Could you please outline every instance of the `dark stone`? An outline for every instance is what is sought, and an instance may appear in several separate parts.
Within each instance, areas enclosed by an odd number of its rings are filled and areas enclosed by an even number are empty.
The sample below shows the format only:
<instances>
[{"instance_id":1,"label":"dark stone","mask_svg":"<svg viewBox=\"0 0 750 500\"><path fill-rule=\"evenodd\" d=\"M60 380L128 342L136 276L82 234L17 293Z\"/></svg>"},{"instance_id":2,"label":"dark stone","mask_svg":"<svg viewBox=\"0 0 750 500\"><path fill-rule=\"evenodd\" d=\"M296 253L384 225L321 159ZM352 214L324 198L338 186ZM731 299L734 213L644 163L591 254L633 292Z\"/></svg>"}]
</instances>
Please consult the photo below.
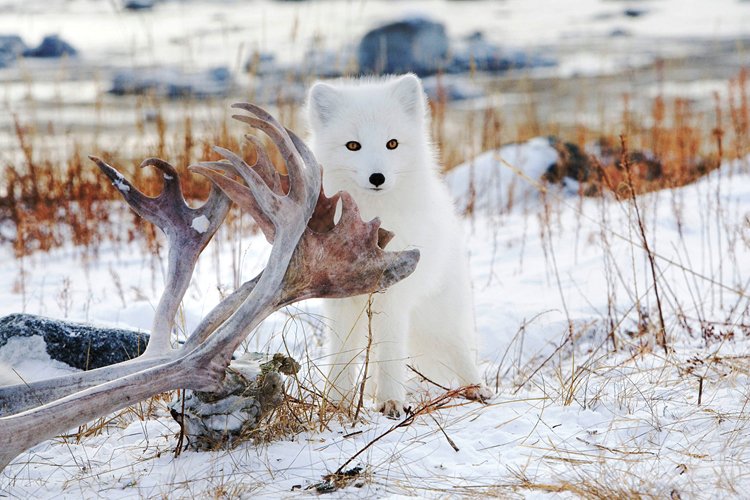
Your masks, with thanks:
<instances>
[{"instance_id":1,"label":"dark stone","mask_svg":"<svg viewBox=\"0 0 750 500\"><path fill-rule=\"evenodd\" d=\"M657 159L642 152L638 151L635 151L629 154L629 160L638 170L638 174L646 180L651 181L659 179L663 176L663 170L661 162Z\"/></svg>"},{"instance_id":2,"label":"dark stone","mask_svg":"<svg viewBox=\"0 0 750 500\"><path fill-rule=\"evenodd\" d=\"M358 50L359 72L374 74L413 72L421 76L433 74L446 66L449 44L444 25L421 17L415 17L402 20L379 27L367 33L360 42Z\"/></svg>"},{"instance_id":3,"label":"dark stone","mask_svg":"<svg viewBox=\"0 0 750 500\"><path fill-rule=\"evenodd\" d=\"M228 94L233 84L232 74L227 67L218 67L195 73L186 73L174 68L167 68L124 70L118 71L114 76L110 93L117 95L140 94L153 93L154 95L172 98L192 97L197 98L222 97Z\"/></svg>"},{"instance_id":4,"label":"dark stone","mask_svg":"<svg viewBox=\"0 0 750 500\"><path fill-rule=\"evenodd\" d=\"M636 177L647 181L653 181L659 179L663 176L663 167L660 159L650 152L634 150L628 151L627 158L633 172ZM622 149L620 145L615 144L604 138L600 138L592 147L592 152L602 166L608 166L613 165L619 169L623 169L622 160Z\"/></svg>"},{"instance_id":5,"label":"dark stone","mask_svg":"<svg viewBox=\"0 0 750 500\"><path fill-rule=\"evenodd\" d=\"M46 58L57 58L65 56L77 56L77 50L72 46L57 35L47 35L39 46L33 49L26 49L23 54L25 57Z\"/></svg>"},{"instance_id":6,"label":"dark stone","mask_svg":"<svg viewBox=\"0 0 750 500\"><path fill-rule=\"evenodd\" d=\"M627 17L635 18L640 17L641 17L647 13L648 11L644 9L632 8L628 8L623 11L623 14Z\"/></svg>"},{"instance_id":7,"label":"dark stone","mask_svg":"<svg viewBox=\"0 0 750 500\"><path fill-rule=\"evenodd\" d=\"M155 3L155 0L128 0L123 3L123 8L127 10L148 10L154 7Z\"/></svg>"},{"instance_id":8,"label":"dark stone","mask_svg":"<svg viewBox=\"0 0 750 500\"><path fill-rule=\"evenodd\" d=\"M41 336L46 344L46 350L50 358L81 370L93 369L118 363L134 358L142 354L148 342L148 334L130 330L99 327L27 314L11 314L0 319L0 350L11 338Z\"/></svg>"},{"instance_id":9,"label":"dark stone","mask_svg":"<svg viewBox=\"0 0 750 500\"><path fill-rule=\"evenodd\" d=\"M543 175L543 179L548 182L564 184L566 178L579 182L583 182L588 181L593 171L594 166L591 159L587 153L575 144L558 140L557 138L551 137L550 144L555 148L558 153L558 158L557 162L549 166L547 170Z\"/></svg>"}]
</instances>

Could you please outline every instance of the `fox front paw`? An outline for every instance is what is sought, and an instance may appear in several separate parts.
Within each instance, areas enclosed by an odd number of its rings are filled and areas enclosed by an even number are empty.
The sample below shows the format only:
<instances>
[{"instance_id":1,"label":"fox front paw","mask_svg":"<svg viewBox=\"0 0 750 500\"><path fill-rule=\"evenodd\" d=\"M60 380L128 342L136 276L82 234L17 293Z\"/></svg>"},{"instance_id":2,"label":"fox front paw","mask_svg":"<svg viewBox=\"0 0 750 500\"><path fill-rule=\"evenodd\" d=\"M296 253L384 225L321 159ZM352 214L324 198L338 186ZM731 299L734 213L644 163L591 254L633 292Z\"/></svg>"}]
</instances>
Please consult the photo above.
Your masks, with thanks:
<instances>
[{"instance_id":1,"label":"fox front paw","mask_svg":"<svg viewBox=\"0 0 750 500\"><path fill-rule=\"evenodd\" d=\"M490 399L495 395L493 391L483 383L478 385L467 388L463 395L470 400L474 400L484 402Z\"/></svg>"},{"instance_id":2,"label":"fox front paw","mask_svg":"<svg viewBox=\"0 0 750 500\"><path fill-rule=\"evenodd\" d=\"M379 405L379 411L384 414L387 418L396 419L401 416L401 411L405 409L402 402L395 400L387 400Z\"/></svg>"}]
</instances>

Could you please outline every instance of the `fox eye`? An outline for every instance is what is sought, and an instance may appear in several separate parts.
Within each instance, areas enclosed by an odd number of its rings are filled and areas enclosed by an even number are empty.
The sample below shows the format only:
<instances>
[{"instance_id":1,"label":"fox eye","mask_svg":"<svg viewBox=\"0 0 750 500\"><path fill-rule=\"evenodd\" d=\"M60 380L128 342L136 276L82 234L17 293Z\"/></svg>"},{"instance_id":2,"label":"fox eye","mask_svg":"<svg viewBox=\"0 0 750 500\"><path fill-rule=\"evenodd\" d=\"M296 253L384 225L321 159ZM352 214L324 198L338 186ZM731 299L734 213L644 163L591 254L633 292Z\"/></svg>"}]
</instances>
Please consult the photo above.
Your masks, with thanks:
<instances>
[{"instance_id":1,"label":"fox eye","mask_svg":"<svg viewBox=\"0 0 750 500\"><path fill-rule=\"evenodd\" d=\"M398 141L395 139L390 139L386 144L387 149L391 150L396 149L398 145Z\"/></svg>"},{"instance_id":2,"label":"fox eye","mask_svg":"<svg viewBox=\"0 0 750 500\"><path fill-rule=\"evenodd\" d=\"M346 145L347 149L351 151L357 151L361 149L361 145L359 142L355 141L350 141L346 143Z\"/></svg>"}]
</instances>

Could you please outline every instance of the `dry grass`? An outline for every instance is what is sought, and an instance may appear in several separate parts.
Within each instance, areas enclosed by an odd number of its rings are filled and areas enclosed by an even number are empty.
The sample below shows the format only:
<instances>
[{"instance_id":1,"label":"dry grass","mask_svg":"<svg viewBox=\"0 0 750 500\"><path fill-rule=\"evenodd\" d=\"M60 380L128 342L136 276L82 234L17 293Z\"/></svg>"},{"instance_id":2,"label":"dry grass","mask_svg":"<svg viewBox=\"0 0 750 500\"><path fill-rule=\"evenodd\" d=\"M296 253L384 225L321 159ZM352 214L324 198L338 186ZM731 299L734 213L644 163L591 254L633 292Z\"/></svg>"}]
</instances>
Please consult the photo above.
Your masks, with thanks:
<instances>
[{"instance_id":1,"label":"dry grass","mask_svg":"<svg viewBox=\"0 0 750 500\"><path fill-rule=\"evenodd\" d=\"M741 436L748 424L746 412L726 412L703 393L709 385L714 393L748 374L747 356L727 354L719 350L737 335L750 336L750 313L743 306L748 289L728 275L704 276L689 262L666 261L659 248L649 249L656 213L634 195L692 183L727 160L743 158L750 152L747 75L744 71L728 84L728 100L717 98L711 116L695 114L688 100L656 97L647 117L635 115L625 97L621 123L627 145L611 134L579 125L562 131L558 125L541 123L533 109L522 123L507 125L498 109L490 107L464 118L466 131L478 140L472 149L448 130L457 118L443 99L433 103L433 131L448 170L476 153L497 147L506 142L554 132L583 148L596 140L610 151L589 182L590 193L614 192L629 225L614 227L605 208L596 224L602 231L587 241L601 246L608 291L608 309L597 319L583 326L568 318L568 335L549 356L526 363L510 354L491 369L496 388L529 412L539 411L538 427L552 427L556 422L544 420L545 404L584 410L610 405L616 414L606 432L622 433L620 440L573 442L552 442L554 432L544 434L550 440L524 444L533 458L527 468L510 470L505 483L430 489L430 478L403 478L402 491L420 494L476 497L522 495L531 492L573 495L584 498L680 498L680 491L641 477L648 466L663 473L667 466L658 462L662 447L659 438L666 427L685 437L684 462L668 465L677 471L702 471L690 481L705 479L713 466L720 469L748 447L736 438L708 465L703 439L690 440L696 425L707 437L721 428ZM103 150L95 144L76 145L71 156L58 162L37 148L41 135L16 118L16 137L23 160L6 165L0 199L0 224L12 224L13 233L3 233L19 257L72 243L94 255L100 244L140 241L151 251L159 251L154 229L137 221L123 228L112 214L117 191L102 188L102 178L85 156L92 151L117 165L142 189L154 195L161 188L158 177L137 167L143 157L160 156L181 167L198 160L215 158L209 148L216 144L236 151L240 147L226 116L213 132L198 134L189 117L174 131L158 113L152 122L135 123L137 129L156 138L138 151ZM287 398L246 438L261 446L305 432L329 432L338 425L350 429L369 423L356 410L332 405L314 382L322 378L322 361L309 356L303 365L306 372L290 381ZM420 416L427 429L400 443L402 458L428 438L452 441L449 435L489 409L481 406L450 421L435 419L459 393L425 400L415 413L386 433L411 424ZM165 395L81 427L67 442L82 442L115 426L161 417ZM564 230L557 218L560 200L548 198L537 217L552 284L560 282L554 242ZM732 261L743 235L706 234L712 259ZM727 216L709 192L699 198L706 220L719 228L727 227ZM664 275L666 266L680 269L696 303L685 305ZM214 494L218 498L252 492L256 486L216 477ZM369 484L398 477L388 464L371 463L361 477ZM647 280L634 280L625 300L614 293L644 261L644 249L651 266ZM182 176L183 189L191 199L203 199L209 187L200 176ZM251 229L234 213L222 235L231 245ZM343 456L338 473L328 479L338 487L352 484L343 474L356 456ZM632 153L649 150L661 164L661 173L654 176L649 164ZM278 111L284 123L294 128L297 108L283 103ZM617 259L613 247L615 241L626 241L631 251L629 263ZM726 302L727 317L719 320L710 316L708 302ZM676 339L701 339L704 354L680 346ZM682 202L673 194L673 217L680 222ZM692 397L664 401L662 390ZM734 471L719 479L730 494ZM631 426L643 426L642 433L633 438L625 431ZM698 286L713 281L708 295ZM231 263L239 269L239 248ZM523 342L523 331L511 345ZM376 447L378 437L363 446Z\"/></svg>"},{"instance_id":2,"label":"dry grass","mask_svg":"<svg viewBox=\"0 0 750 500\"><path fill-rule=\"evenodd\" d=\"M102 177L87 155L95 154L118 166L147 194L157 194L160 189L160 177L138 167L142 159L155 155L173 163L181 169L195 161L217 159L210 147L217 145L233 150L240 150L239 138L226 109L219 112L220 120L207 127L203 122L198 131L189 106L184 107L182 121L168 123L157 99L142 97L136 101L137 117L133 127L141 145L133 149L103 147L95 142L82 144L69 137L70 153L62 158L45 146L45 133L15 116L15 135L19 153L17 161L5 162L0 180L0 225L10 228L0 234L0 242L11 243L18 256L51 249L70 242L94 252L103 242L128 242L139 238L153 248L154 231L136 221L124 229L114 224L109 201L117 198L116 190L102 187ZM679 99L669 102L664 97L655 97L649 116L638 116L630 110L628 97L624 97L620 127L611 126L627 137L632 177L627 180L618 137L580 125L542 124L533 110L511 126L504 123L502 110L491 106L473 113L454 113L443 96L432 103L434 137L447 170L479 153L512 141L522 141L536 135L555 135L582 148L598 142L603 152L597 156L596 167L586 189L588 193L610 190L626 198L632 190L640 193L688 184L717 167L722 160L742 157L750 151L747 72L728 82L728 96L725 103L715 96L715 109L712 116L693 113L690 101ZM183 175L181 181L188 199L199 200L206 196L210 184L201 176ZM280 101L275 111L285 125L298 129L299 104ZM639 151L648 151L660 164L658 175ZM271 149L273 159L283 168L277 153ZM252 157L252 148L246 148L245 155ZM226 103L217 102L218 109L226 108ZM462 134L453 133L457 126Z\"/></svg>"}]
</instances>

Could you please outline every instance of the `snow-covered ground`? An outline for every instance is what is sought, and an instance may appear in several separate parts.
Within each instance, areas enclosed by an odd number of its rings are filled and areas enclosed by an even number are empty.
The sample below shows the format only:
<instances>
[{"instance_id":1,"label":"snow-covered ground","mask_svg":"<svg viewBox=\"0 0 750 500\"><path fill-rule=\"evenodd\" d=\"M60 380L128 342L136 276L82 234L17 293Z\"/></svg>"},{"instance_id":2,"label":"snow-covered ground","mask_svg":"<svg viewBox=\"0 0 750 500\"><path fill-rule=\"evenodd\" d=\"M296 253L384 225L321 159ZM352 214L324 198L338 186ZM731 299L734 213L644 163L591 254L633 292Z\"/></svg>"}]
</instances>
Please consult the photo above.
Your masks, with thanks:
<instances>
[{"instance_id":1,"label":"snow-covered ground","mask_svg":"<svg viewBox=\"0 0 750 500\"><path fill-rule=\"evenodd\" d=\"M515 201L508 203L509 168L499 159L530 172L539 166L525 161L539 151L505 150L477 159L472 177L459 168L450 180L456 197L465 196L470 179L504 179L477 197L495 197L466 219L482 362L487 381L498 393L487 405L459 400L377 440L397 422L383 418L370 405L361 424L331 421L326 429L305 432L266 444L247 443L231 451L173 453L178 429L166 410L126 412L95 436L46 442L23 454L0 474L0 495L25 498L177 498L214 496L276 498L311 494L306 490L374 440L373 444L347 467L362 466L363 472L340 496L545 496L558 493L615 497L633 494L678 498L742 496L750 489L750 383L750 170L745 162L731 163L691 186L642 196L637 201L656 266L657 283L667 335L668 353L653 343L660 322L650 267L642 247L633 204L598 198L584 199L550 190L544 197L517 175ZM17 260L4 247L0 264L0 313L25 312L148 329L160 289L162 263L137 245L103 245L94 256L70 247ZM224 291L232 288L234 263L239 263L243 280L255 275L269 250L262 238L249 238L237 245L225 241L207 248L185 301L180 323L189 329L218 299L217 285ZM248 340L248 349L275 352L289 347L306 368L326 364L321 355L320 302L309 301L278 313ZM20 351L6 349L4 361L22 361L19 370L31 379L44 375L43 360L12 358Z\"/></svg>"}]
</instances>

